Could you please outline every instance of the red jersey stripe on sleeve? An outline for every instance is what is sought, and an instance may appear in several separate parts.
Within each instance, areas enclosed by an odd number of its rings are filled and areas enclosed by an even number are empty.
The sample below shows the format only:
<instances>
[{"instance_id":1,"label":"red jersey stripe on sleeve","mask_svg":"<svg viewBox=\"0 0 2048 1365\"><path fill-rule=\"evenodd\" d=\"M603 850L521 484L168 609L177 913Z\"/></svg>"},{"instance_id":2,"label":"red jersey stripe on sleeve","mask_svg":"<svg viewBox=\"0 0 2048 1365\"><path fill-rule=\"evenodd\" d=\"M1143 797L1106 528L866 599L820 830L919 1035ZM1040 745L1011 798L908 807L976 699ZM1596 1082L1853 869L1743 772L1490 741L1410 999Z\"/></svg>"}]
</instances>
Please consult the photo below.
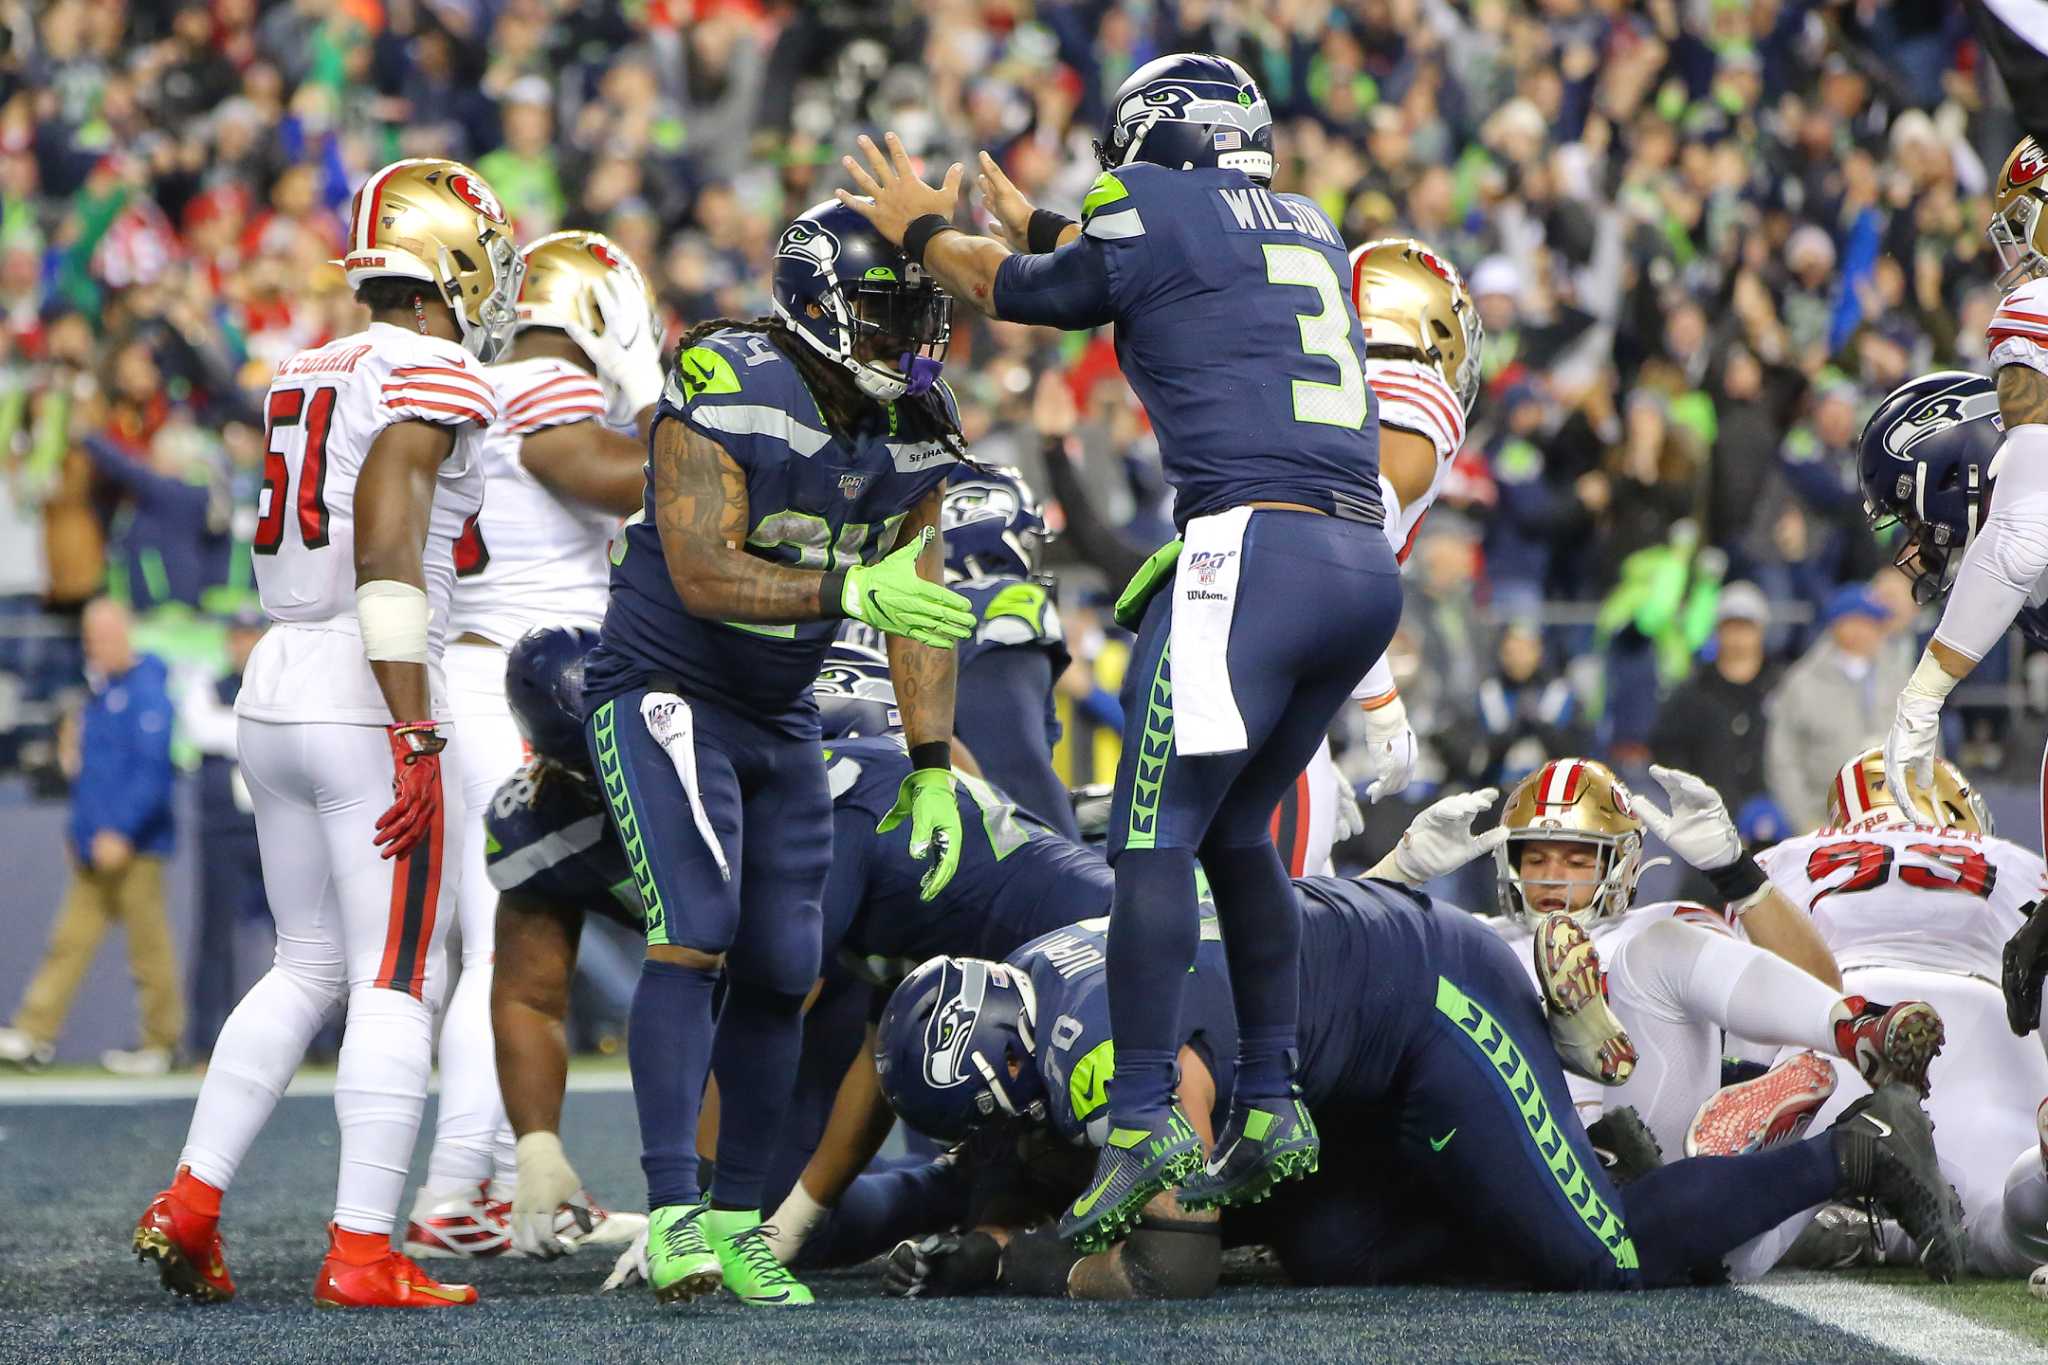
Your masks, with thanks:
<instances>
[{"instance_id":1,"label":"red jersey stripe on sleeve","mask_svg":"<svg viewBox=\"0 0 2048 1365\"><path fill-rule=\"evenodd\" d=\"M1453 448L1462 443L1462 422L1456 405L1440 394L1422 385L1384 376L1376 376L1369 380L1374 390L1383 400L1405 401L1435 418Z\"/></svg>"},{"instance_id":2,"label":"red jersey stripe on sleeve","mask_svg":"<svg viewBox=\"0 0 2048 1365\"><path fill-rule=\"evenodd\" d=\"M486 395L458 386L420 381L411 381L400 385L386 385L380 396L387 405L397 405L415 397L425 397L474 407L488 415L486 420L494 419L497 411L496 404Z\"/></svg>"},{"instance_id":3,"label":"red jersey stripe on sleeve","mask_svg":"<svg viewBox=\"0 0 2048 1365\"><path fill-rule=\"evenodd\" d=\"M534 406L560 400L566 397L603 403L603 391L596 381L585 375L558 375L511 398L504 406L504 412L509 417L516 416Z\"/></svg>"},{"instance_id":4,"label":"red jersey stripe on sleeve","mask_svg":"<svg viewBox=\"0 0 2048 1365\"><path fill-rule=\"evenodd\" d=\"M443 425L458 425L464 422L473 422L481 426L487 426L493 421L493 414L481 405L441 400L415 395L393 400L387 399L386 404L393 412Z\"/></svg>"},{"instance_id":5,"label":"red jersey stripe on sleeve","mask_svg":"<svg viewBox=\"0 0 2048 1365\"><path fill-rule=\"evenodd\" d=\"M602 418L605 410L602 403L575 402L545 403L508 418L510 430L515 434L526 435L549 427Z\"/></svg>"}]
</instances>

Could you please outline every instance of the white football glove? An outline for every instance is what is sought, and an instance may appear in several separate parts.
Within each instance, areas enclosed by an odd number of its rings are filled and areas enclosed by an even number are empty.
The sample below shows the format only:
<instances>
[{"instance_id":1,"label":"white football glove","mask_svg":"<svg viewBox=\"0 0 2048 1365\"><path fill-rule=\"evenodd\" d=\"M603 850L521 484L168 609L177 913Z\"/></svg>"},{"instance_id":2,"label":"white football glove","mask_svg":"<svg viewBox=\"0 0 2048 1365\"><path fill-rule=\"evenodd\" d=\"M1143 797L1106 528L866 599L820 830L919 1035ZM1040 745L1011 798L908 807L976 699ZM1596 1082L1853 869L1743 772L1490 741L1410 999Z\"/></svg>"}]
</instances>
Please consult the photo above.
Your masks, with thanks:
<instances>
[{"instance_id":1,"label":"white football glove","mask_svg":"<svg viewBox=\"0 0 2048 1365\"><path fill-rule=\"evenodd\" d=\"M1500 795L1495 787L1442 799L1420 812L1395 846L1367 875L1415 885L1449 874L1477 858L1487 856L1508 838L1508 831L1500 826L1475 834L1472 824Z\"/></svg>"},{"instance_id":2,"label":"white football glove","mask_svg":"<svg viewBox=\"0 0 2048 1365\"><path fill-rule=\"evenodd\" d=\"M641 411L661 398L664 380L657 321L649 308L637 277L624 270L611 270L594 289L605 330L601 337L576 324L564 327L566 334L580 347L596 369L606 395L606 421L615 427L631 427Z\"/></svg>"},{"instance_id":3,"label":"white football glove","mask_svg":"<svg viewBox=\"0 0 2048 1365\"><path fill-rule=\"evenodd\" d=\"M647 1240L644 1234L635 1238L619 1255L611 1272L600 1288L601 1293L644 1285L649 1282L647 1255Z\"/></svg>"},{"instance_id":4,"label":"white football glove","mask_svg":"<svg viewBox=\"0 0 2048 1365\"><path fill-rule=\"evenodd\" d=\"M1368 802L1376 803L1382 798L1397 795L1408 786L1412 778L1418 754L1418 740L1410 725L1405 705L1397 693L1380 707L1364 710L1366 734L1365 747L1368 782L1365 793Z\"/></svg>"},{"instance_id":5,"label":"white football glove","mask_svg":"<svg viewBox=\"0 0 2048 1365\"><path fill-rule=\"evenodd\" d=\"M1333 814L1333 844L1341 844L1365 832L1365 820L1355 791L1351 784L1340 775L1335 786L1335 808Z\"/></svg>"},{"instance_id":6,"label":"white football glove","mask_svg":"<svg viewBox=\"0 0 2048 1365\"><path fill-rule=\"evenodd\" d=\"M1742 842L1720 794L1696 774L1652 764L1648 771L1670 799L1671 809L1669 815L1641 796L1629 792L1633 807L1643 823L1686 863L1704 873L1733 865L1744 853Z\"/></svg>"},{"instance_id":7,"label":"white football glove","mask_svg":"<svg viewBox=\"0 0 2048 1365\"><path fill-rule=\"evenodd\" d=\"M575 1251L577 1241L558 1232L558 1211L582 1189L580 1179L566 1159L559 1136L549 1132L533 1132L519 1138L516 1148L518 1180L510 1216L513 1249L532 1258L552 1259Z\"/></svg>"},{"instance_id":8,"label":"white football glove","mask_svg":"<svg viewBox=\"0 0 2048 1365\"><path fill-rule=\"evenodd\" d=\"M1934 813L1920 810L1912 793L1932 789L1933 765L1939 740L1941 711L1947 694L1957 681L1934 661L1924 656L1898 698L1895 716L1883 746L1886 785L1895 803L1914 820L1939 824Z\"/></svg>"}]
</instances>

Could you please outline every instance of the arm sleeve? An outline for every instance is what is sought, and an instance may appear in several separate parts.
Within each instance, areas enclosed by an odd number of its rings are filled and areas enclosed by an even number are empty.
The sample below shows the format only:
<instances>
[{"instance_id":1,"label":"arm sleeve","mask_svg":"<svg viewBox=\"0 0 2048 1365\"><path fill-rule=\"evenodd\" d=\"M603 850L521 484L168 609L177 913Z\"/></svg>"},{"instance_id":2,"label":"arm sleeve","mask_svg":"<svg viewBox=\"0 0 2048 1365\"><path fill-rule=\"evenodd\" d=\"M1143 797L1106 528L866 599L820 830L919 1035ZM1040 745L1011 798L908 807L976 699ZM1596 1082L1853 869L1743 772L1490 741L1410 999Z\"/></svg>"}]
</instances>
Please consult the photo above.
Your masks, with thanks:
<instances>
[{"instance_id":1,"label":"arm sleeve","mask_svg":"<svg viewBox=\"0 0 2048 1365\"><path fill-rule=\"evenodd\" d=\"M1011 254L998 268L992 298L995 316L1005 321L1079 329L1104 325L1114 320L1111 280L1101 245L1085 235L1048 254Z\"/></svg>"},{"instance_id":2,"label":"arm sleeve","mask_svg":"<svg viewBox=\"0 0 2048 1365\"><path fill-rule=\"evenodd\" d=\"M962 672L956 694L955 730L981 765L989 781L1033 817L1070 840L1080 840L1070 800L1053 767L1050 739L1043 724L1018 724L1018 717L1039 717L1052 684L1052 660L1044 649L1029 647L1008 647L983 650Z\"/></svg>"},{"instance_id":3,"label":"arm sleeve","mask_svg":"<svg viewBox=\"0 0 2048 1365\"><path fill-rule=\"evenodd\" d=\"M134 842L145 826L170 804L174 774L171 752L173 710L168 697L159 683L146 690L136 684L128 709L125 742L119 751L124 765L117 781L108 784L109 798L101 804L98 828L113 830Z\"/></svg>"},{"instance_id":4,"label":"arm sleeve","mask_svg":"<svg viewBox=\"0 0 2048 1365\"><path fill-rule=\"evenodd\" d=\"M2030 424L2010 428L1992 467L1998 471L1995 496L1986 522L1969 544L1933 638L1973 660L1980 660L2003 636L2041 578L2048 573L2048 425Z\"/></svg>"}]
</instances>

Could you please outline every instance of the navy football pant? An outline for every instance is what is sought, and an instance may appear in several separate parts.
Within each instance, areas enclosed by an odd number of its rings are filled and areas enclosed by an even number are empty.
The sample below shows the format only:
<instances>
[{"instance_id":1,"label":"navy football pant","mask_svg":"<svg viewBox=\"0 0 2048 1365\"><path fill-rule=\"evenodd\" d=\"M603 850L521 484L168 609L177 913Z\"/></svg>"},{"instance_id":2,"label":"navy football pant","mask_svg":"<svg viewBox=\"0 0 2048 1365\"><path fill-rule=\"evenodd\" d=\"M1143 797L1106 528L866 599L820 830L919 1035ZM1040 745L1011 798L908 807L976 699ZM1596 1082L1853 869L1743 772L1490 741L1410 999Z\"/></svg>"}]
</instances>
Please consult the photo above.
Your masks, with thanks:
<instances>
[{"instance_id":1,"label":"navy football pant","mask_svg":"<svg viewBox=\"0 0 2048 1365\"><path fill-rule=\"evenodd\" d=\"M831 803L820 746L702 700L690 700L698 796L730 871L725 875L700 831L675 763L648 731L639 711L645 688L600 702L587 723L592 756L646 909L649 945L677 945L725 957L726 994L715 1029L711 1021L712 971L648 960L631 1011L629 1047L652 1208L697 1198L695 1131L707 1073L718 1075L721 1097L720 1154L714 1203L735 1208L759 1207L763 1177L790 1097L800 1047L802 1002L819 971L822 892L831 854Z\"/></svg>"},{"instance_id":2,"label":"navy football pant","mask_svg":"<svg viewBox=\"0 0 2048 1365\"><path fill-rule=\"evenodd\" d=\"M1285 1094L1297 1022L1300 912L1269 830L1275 806L1309 761L1358 680L1386 648L1400 616L1398 566L1379 527L1303 512L1258 510L1247 526L1227 653L1230 686L1247 733L1248 746L1235 754L1181 757L1173 746L1172 691L1177 684L1169 659L1174 591L1167 585L1150 603L1126 675L1123 704L1127 722L1111 813L1110 852L1117 880L1108 945L1110 1004L1118 1060L1110 1091L1112 1118L1119 1127L1152 1127L1169 1104L1178 1045L1180 996L1198 939L1192 862L1198 853L1210 882L1227 953L1240 1030L1236 1094L1252 1100Z\"/></svg>"}]
</instances>

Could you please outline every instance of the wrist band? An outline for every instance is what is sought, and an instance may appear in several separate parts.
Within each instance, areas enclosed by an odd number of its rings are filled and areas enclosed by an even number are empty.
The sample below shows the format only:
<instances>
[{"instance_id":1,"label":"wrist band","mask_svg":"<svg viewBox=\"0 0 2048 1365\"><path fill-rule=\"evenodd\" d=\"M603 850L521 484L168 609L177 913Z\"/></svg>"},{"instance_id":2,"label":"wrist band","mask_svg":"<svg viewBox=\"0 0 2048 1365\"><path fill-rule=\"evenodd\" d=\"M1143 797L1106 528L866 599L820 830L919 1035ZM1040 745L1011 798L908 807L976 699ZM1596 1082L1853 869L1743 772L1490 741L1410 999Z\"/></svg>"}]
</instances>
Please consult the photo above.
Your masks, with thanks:
<instances>
[{"instance_id":1,"label":"wrist band","mask_svg":"<svg viewBox=\"0 0 2048 1365\"><path fill-rule=\"evenodd\" d=\"M1732 903L1748 899L1768 884L1768 879L1754 857L1745 852L1734 862L1724 867L1702 871L1724 903Z\"/></svg>"},{"instance_id":2,"label":"wrist band","mask_svg":"<svg viewBox=\"0 0 2048 1365\"><path fill-rule=\"evenodd\" d=\"M1036 208L1029 219L1026 237L1028 251L1032 254L1043 254L1053 252L1059 245L1059 237L1066 227L1074 225L1075 221L1051 210Z\"/></svg>"},{"instance_id":3,"label":"wrist band","mask_svg":"<svg viewBox=\"0 0 2048 1365\"><path fill-rule=\"evenodd\" d=\"M924 254L932 238L944 231L960 231L944 214L929 213L912 220L907 227L903 236L902 249L908 259L922 267Z\"/></svg>"},{"instance_id":4,"label":"wrist band","mask_svg":"<svg viewBox=\"0 0 2048 1365\"><path fill-rule=\"evenodd\" d=\"M847 570L841 569L825 572L820 590L820 609L826 619L845 619L848 614L845 609L844 598Z\"/></svg>"},{"instance_id":5,"label":"wrist band","mask_svg":"<svg viewBox=\"0 0 2048 1365\"><path fill-rule=\"evenodd\" d=\"M912 745L908 752L915 769L951 770L951 746L949 741L939 740Z\"/></svg>"}]
</instances>

